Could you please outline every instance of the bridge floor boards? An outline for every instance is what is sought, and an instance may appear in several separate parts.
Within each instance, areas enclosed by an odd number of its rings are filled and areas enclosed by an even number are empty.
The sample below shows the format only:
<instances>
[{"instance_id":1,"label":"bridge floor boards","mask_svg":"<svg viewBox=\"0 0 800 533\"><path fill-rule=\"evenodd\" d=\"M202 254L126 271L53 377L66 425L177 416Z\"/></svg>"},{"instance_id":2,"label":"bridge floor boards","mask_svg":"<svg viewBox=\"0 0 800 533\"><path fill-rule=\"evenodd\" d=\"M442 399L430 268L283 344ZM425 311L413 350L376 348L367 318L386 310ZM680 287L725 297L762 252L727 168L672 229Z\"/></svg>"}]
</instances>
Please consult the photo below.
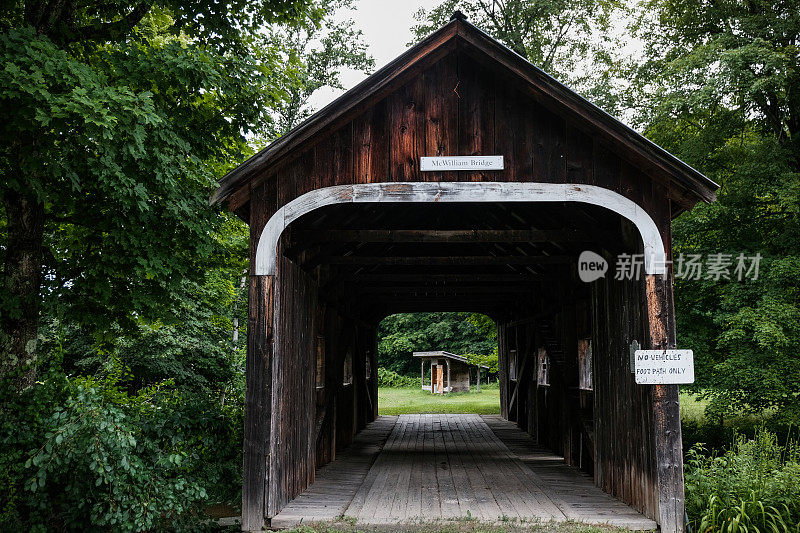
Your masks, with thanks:
<instances>
[{"instance_id":1,"label":"bridge floor boards","mask_svg":"<svg viewBox=\"0 0 800 533\"><path fill-rule=\"evenodd\" d=\"M301 522L329 521L342 516L354 518L360 524L382 525L472 517L492 522L510 520L519 522L572 520L598 524L609 524L636 530L651 530L657 528L655 522L595 487L590 476L564 464L560 457L536 447L528 435L500 417L465 414L414 414L395 417L380 417L359 434L352 445L332 463L318 470L315 484L284 508L270 523L273 528L290 527Z\"/></svg>"}]
</instances>

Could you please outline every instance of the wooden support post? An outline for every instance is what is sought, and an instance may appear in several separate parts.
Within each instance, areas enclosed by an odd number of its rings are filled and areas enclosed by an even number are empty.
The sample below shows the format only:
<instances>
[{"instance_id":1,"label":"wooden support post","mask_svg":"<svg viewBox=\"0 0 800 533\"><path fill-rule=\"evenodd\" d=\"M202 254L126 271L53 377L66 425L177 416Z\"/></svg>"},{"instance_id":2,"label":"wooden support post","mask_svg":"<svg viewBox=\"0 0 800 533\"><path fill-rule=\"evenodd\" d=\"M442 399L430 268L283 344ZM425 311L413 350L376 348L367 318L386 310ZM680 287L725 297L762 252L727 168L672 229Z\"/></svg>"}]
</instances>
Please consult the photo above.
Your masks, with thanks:
<instances>
[{"instance_id":1,"label":"wooden support post","mask_svg":"<svg viewBox=\"0 0 800 533\"><path fill-rule=\"evenodd\" d=\"M268 479L269 475L268 462L270 442L273 342L275 276L251 276L249 287L248 339L246 363L246 380L245 421L243 451L242 526L242 531L261 531L265 524Z\"/></svg>"},{"instance_id":2,"label":"wooden support post","mask_svg":"<svg viewBox=\"0 0 800 533\"><path fill-rule=\"evenodd\" d=\"M480 375L481 369L479 365L477 368L477 392L480 392L480 383L481 385L480 379Z\"/></svg>"},{"instance_id":3,"label":"wooden support post","mask_svg":"<svg viewBox=\"0 0 800 533\"><path fill-rule=\"evenodd\" d=\"M372 420L376 420L378 417L378 401L379 403L378 394L378 369L377 356L378 350L377 331L377 327L371 327L370 338L371 348L370 352L372 375L372 387L373 407Z\"/></svg>"},{"instance_id":4,"label":"wooden support post","mask_svg":"<svg viewBox=\"0 0 800 533\"><path fill-rule=\"evenodd\" d=\"M681 428L677 385L655 385L650 389L653 409L653 443L655 450L658 499L658 520L662 533L683 533L685 529L684 516L684 487ZM675 321L670 278L664 275L648 275L646 279L646 290L650 343L652 349L667 349L675 347Z\"/></svg>"},{"instance_id":5,"label":"wooden support post","mask_svg":"<svg viewBox=\"0 0 800 533\"><path fill-rule=\"evenodd\" d=\"M509 420L508 395L508 389L509 385L508 378L508 358L506 338L507 328L507 324L498 324L498 376L500 392L501 416L504 420Z\"/></svg>"},{"instance_id":6,"label":"wooden support post","mask_svg":"<svg viewBox=\"0 0 800 533\"><path fill-rule=\"evenodd\" d=\"M421 388L424 389L424 359L421 359Z\"/></svg>"},{"instance_id":7,"label":"wooden support post","mask_svg":"<svg viewBox=\"0 0 800 533\"><path fill-rule=\"evenodd\" d=\"M447 392L452 392L451 381L451 373L450 364L449 360L445 360L446 364L447 372L447 389L446 387Z\"/></svg>"}]
</instances>

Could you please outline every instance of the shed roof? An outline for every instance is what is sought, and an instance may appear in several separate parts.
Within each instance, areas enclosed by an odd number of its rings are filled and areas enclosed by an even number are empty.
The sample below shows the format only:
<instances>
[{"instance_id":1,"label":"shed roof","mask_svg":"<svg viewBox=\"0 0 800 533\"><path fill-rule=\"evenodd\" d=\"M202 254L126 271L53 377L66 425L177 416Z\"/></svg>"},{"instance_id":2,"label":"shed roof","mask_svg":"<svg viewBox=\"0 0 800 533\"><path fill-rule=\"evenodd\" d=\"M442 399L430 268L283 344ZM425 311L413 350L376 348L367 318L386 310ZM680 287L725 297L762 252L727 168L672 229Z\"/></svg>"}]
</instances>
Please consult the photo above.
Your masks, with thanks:
<instances>
[{"instance_id":1,"label":"shed roof","mask_svg":"<svg viewBox=\"0 0 800 533\"><path fill-rule=\"evenodd\" d=\"M413 357L426 358L445 358L453 360L467 364L471 366L477 366L481 368L489 368L488 366L471 363L464 357L449 352L443 351L427 351L423 352L413 352Z\"/></svg>"},{"instance_id":2,"label":"shed roof","mask_svg":"<svg viewBox=\"0 0 800 533\"><path fill-rule=\"evenodd\" d=\"M220 181L220 186L210 199L211 203L226 201L237 192L247 197L249 193L245 188L253 178L264 177L269 170L294 157L316 137L322 135L368 107L425 68L460 47L483 54L490 62L503 69L541 98L604 137L611 145L667 175L693 198L692 204L699 200L709 202L714 200L718 184L570 89L513 51L462 18L455 15L450 22L405 52L299 125L228 173ZM237 202L244 206L248 200Z\"/></svg>"}]
</instances>

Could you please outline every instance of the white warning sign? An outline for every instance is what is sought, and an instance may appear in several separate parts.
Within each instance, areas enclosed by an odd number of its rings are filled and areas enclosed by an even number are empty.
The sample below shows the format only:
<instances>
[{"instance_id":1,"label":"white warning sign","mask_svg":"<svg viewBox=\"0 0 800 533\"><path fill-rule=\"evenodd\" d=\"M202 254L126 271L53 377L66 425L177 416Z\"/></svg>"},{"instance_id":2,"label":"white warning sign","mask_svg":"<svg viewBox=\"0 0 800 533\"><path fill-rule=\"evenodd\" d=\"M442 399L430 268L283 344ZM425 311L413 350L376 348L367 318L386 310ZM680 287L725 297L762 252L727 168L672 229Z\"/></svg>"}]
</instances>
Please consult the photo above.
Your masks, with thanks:
<instances>
[{"instance_id":1,"label":"white warning sign","mask_svg":"<svg viewBox=\"0 0 800 533\"><path fill-rule=\"evenodd\" d=\"M634 355L635 369L635 380L637 384L690 384L694 382L693 350L686 350L669 349L665 350L636 350Z\"/></svg>"}]
</instances>

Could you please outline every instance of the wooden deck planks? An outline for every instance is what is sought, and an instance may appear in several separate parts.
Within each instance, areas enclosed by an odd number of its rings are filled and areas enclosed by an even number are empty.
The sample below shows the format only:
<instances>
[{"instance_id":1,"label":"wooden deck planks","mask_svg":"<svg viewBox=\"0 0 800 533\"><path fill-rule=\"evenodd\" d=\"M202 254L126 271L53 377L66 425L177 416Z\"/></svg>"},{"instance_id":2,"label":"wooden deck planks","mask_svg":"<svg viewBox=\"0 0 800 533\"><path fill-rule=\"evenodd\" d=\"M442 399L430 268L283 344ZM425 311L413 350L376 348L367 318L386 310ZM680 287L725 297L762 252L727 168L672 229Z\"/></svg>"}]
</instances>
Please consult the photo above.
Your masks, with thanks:
<instances>
[{"instance_id":1,"label":"wooden deck planks","mask_svg":"<svg viewBox=\"0 0 800 533\"><path fill-rule=\"evenodd\" d=\"M390 416L382 416L365 427L355 438L352 444L342 453L337 455L337 459L317 470L315 483L293 500L277 515L271 519L271 528L288 528L303 522L324 521L333 520L343 515L348 506L354 504L354 498L360 489L365 485L371 471L371 467L382 450L396 423L398 417Z\"/></svg>"},{"instance_id":2,"label":"wooden deck planks","mask_svg":"<svg viewBox=\"0 0 800 533\"><path fill-rule=\"evenodd\" d=\"M592 478L578 469L565 464L562 458L537 446L529 435L512 424L495 415L482 416L487 425L508 448L514 454L530 469L534 472L551 491L550 497L564 509L567 517L573 520L598 524L606 524L636 530L653 530L657 527L656 523L614 497L604 492L594 484Z\"/></svg>"},{"instance_id":3,"label":"wooden deck planks","mask_svg":"<svg viewBox=\"0 0 800 533\"><path fill-rule=\"evenodd\" d=\"M290 527L300 522L331 520L343 515L354 518L361 524L380 525L470 517L493 522L504 519L521 521L574 520L592 523L604 523L640 530L656 529L655 523L593 485L592 478L563 463L561 458L537 447L526 433L497 416L434 414L415 414L379 418L358 435L352 446L333 462L317 472L317 481L273 519L272 528Z\"/></svg>"},{"instance_id":4,"label":"wooden deck planks","mask_svg":"<svg viewBox=\"0 0 800 533\"><path fill-rule=\"evenodd\" d=\"M484 520L494 520L499 516L503 516L503 511L491 489L491 481L487 479L480 466L480 455L475 448L475 443L472 437L468 432L468 425L467 420L458 418L457 422L459 431L453 433L454 440L465 450L465 470L476 498L476 509L473 515Z\"/></svg>"}]
</instances>

